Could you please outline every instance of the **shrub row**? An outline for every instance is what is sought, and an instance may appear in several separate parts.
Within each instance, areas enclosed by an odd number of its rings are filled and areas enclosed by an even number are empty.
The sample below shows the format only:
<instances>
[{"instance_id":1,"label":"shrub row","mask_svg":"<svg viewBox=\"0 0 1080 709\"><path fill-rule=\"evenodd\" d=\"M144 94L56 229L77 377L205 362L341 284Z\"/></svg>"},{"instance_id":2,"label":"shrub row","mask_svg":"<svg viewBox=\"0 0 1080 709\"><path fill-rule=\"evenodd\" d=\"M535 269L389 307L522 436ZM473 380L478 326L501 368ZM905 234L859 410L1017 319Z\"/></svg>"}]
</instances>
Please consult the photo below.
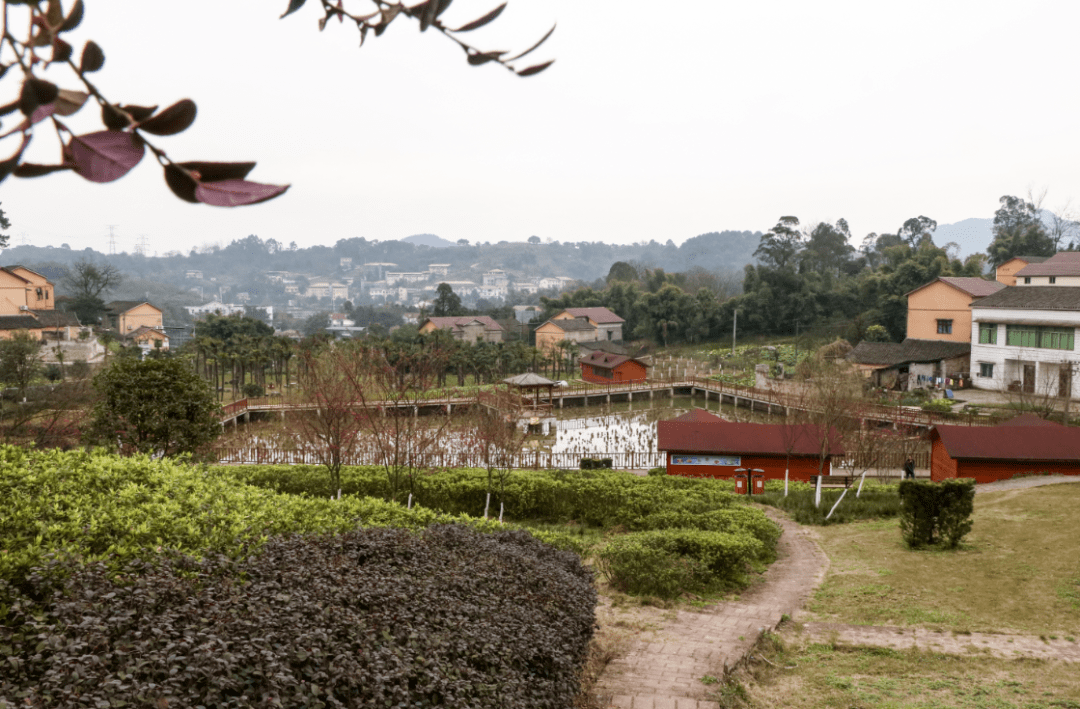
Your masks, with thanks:
<instances>
[{"instance_id":1,"label":"shrub row","mask_svg":"<svg viewBox=\"0 0 1080 709\"><path fill-rule=\"evenodd\" d=\"M895 485L883 485L866 482L860 496L856 497L856 485L849 489L843 500L829 519L825 519L844 490L822 489L820 506L814 507L815 493L812 485L802 483L790 486L788 497L783 496L782 483L780 489L771 489L767 485L765 494L753 496L754 501L782 509L799 523L817 525L838 524L867 519L884 519L896 517L900 512L900 499Z\"/></svg>"},{"instance_id":2,"label":"shrub row","mask_svg":"<svg viewBox=\"0 0 1080 709\"><path fill-rule=\"evenodd\" d=\"M0 706L66 708L83 707L570 707L579 688L578 671L593 631L596 596L591 577L576 556L547 547L521 531L481 534L460 526L436 526L419 533L394 528L356 530L333 536L275 536L257 554L238 561L213 553L200 560L181 554L161 555L151 562L131 561L119 575L106 564L54 563L33 578L32 598L18 594L7 610L9 628L0 627L0 644L7 656L0 680ZM34 600L44 595L57 599L43 613Z\"/></svg>"},{"instance_id":3,"label":"shrub row","mask_svg":"<svg viewBox=\"0 0 1080 709\"><path fill-rule=\"evenodd\" d=\"M684 592L707 592L744 583L747 570L753 562L766 554L764 543L745 532L734 533L675 528L631 533L613 538L597 555L598 566L615 588L631 594L672 598Z\"/></svg>"},{"instance_id":4,"label":"shrub row","mask_svg":"<svg viewBox=\"0 0 1080 709\"><path fill-rule=\"evenodd\" d=\"M927 481L905 480L899 484L899 497L901 501L900 526L901 533L908 546L915 548L941 541L949 548L955 548L972 527L971 517L975 492L975 481L971 479L958 479L936 483Z\"/></svg>"},{"instance_id":5,"label":"shrub row","mask_svg":"<svg viewBox=\"0 0 1080 709\"><path fill-rule=\"evenodd\" d=\"M242 484L233 475L168 460L152 460L146 457L121 458L103 453L36 451L0 445L0 577L19 585L32 567L40 564L48 553L74 555L86 562L108 558L114 566L164 547L196 555L215 551L236 558L271 535L306 532L332 533L349 531L363 525L420 529L437 522L459 521L488 532L502 528L496 523L439 513L416 506L411 510L383 500L350 496L339 500L282 494L273 490ZM554 532L537 532L544 541L581 552L582 542Z\"/></svg>"},{"instance_id":6,"label":"shrub row","mask_svg":"<svg viewBox=\"0 0 1080 709\"><path fill-rule=\"evenodd\" d=\"M612 469L613 465L613 458L601 458L597 459L591 458L582 458L580 461L580 469L584 470L603 469Z\"/></svg>"},{"instance_id":7,"label":"shrub row","mask_svg":"<svg viewBox=\"0 0 1080 709\"><path fill-rule=\"evenodd\" d=\"M740 504L740 498L731 492L732 486L721 481L674 476L640 477L625 472L603 470L557 471L514 471L510 476L501 499L510 518L552 522L576 521L587 525L605 527L623 526L631 529L641 517L664 510L681 509L696 513ZM422 472L416 480L414 500L427 507L451 514L483 515L487 491L486 472L474 468ZM316 466L224 466L218 469L245 483L290 493L317 496L326 494L326 469ZM342 469L342 491L348 494L386 498L390 493L385 472L378 467L348 467Z\"/></svg>"}]
</instances>

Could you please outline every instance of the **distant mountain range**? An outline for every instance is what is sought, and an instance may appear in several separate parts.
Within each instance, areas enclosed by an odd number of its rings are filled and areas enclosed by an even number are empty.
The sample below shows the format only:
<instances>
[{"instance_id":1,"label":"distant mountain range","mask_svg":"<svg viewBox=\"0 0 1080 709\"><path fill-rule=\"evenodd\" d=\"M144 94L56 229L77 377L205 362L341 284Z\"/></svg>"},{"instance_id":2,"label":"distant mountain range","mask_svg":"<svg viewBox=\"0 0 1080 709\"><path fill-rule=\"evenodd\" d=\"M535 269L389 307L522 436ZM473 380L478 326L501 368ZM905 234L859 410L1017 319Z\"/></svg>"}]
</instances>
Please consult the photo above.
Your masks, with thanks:
<instances>
[{"instance_id":1,"label":"distant mountain range","mask_svg":"<svg viewBox=\"0 0 1080 709\"><path fill-rule=\"evenodd\" d=\"M951 242L958 244L961 259L975 253L985 252L993 238L992 232L993 218L970 218L951 224L943 224L939 225L933 235L934 244L942 248Z\"/></svg>"}]
</instances>

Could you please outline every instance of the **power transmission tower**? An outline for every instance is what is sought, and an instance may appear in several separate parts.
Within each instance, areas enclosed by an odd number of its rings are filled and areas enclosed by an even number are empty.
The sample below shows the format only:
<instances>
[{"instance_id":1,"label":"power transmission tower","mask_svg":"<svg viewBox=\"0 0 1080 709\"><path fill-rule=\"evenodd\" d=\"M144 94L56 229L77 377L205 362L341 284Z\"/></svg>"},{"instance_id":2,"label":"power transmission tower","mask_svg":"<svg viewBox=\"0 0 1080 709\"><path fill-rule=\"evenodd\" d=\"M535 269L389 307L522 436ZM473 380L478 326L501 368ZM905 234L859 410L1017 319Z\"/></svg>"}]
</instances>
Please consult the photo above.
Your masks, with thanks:
<instances>
[{"instance_id":1,"label":"power transmission tower","mask_svg":"<svg viewBox=\"0 0 1080 709\"><path fill-rule=\"evenodd\" d=\"M141 234L135 248L136 253L142 256L146 256L147 251L148 247L148 238L145 234Z\"/></svg>"},{"instance_id":2,"label":"power transmission tower","mask_svg":"<svg viewBox=\"0 0 1080 709\"><path fill-rule=\"evenodd\" d=\"M114 229L116 228L116 225L106 225L109 230L109 252L112 256L116 254L116 241L114 233Z\"/></svg>"}]
</instances>

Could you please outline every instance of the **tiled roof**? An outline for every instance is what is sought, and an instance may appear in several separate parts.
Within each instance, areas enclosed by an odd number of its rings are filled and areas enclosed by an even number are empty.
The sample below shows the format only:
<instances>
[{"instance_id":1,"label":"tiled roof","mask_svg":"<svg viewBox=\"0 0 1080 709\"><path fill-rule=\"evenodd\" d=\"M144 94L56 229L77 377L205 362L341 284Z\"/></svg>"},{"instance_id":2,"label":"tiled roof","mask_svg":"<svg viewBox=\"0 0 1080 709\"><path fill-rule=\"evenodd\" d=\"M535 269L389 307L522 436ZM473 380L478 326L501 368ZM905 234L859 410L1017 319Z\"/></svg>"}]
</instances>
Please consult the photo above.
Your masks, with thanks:
<instances>
[{"instance_id":1,"label":"tiled roof","mask_svg":"<svg viewBox=\"0 0 1080 709\"><path fill-rule=\"evenodd\" d=\"M7 316L0 316L0 330L37 329L43 328L41 323L35 318L29 315L11 315Z\"/></svg>"},{"instance_id":2,"label":"tiled roof","mask_svg":"<svg viewBox=\"0 0 1080 709\"><path fill-rule=\"evenodd\" d=\"M495 330L502 331L501 326L489 316L483 315L475 316L443 316L427 318L425 322L431 322L437 329L447 329L451 330L460 329L472 322L479 322L483 324L486 330Z\"/></svg>"},{"instance_id":3,"label":"tiled roof","mask_svg":"<svg viewBox=\"0 0 1080 709\"><path fill-rule=\"evenodd\" d=\"M568 308L565 310L576 318L583 317L587 318L599 324L612 324L625 322L623 319L605 307L582 307L580 308Z\"/></svg>"},{"instance_id":4,"label":"tiled roof","mask_svg":"<svg viewBox=\"0 0 1080 709\"><path fill-rule=\"evenodd\" d=\"M1080 311L1080 287L1068 286L1017 286L1006 288L972 303L971 308L999 308L1045 310Z\"/></svg>"},{"instance_id":5,"label":"tiled roof","mask_svg":"<svg viewBox=\"0 0 1080 709\"><path fill-rule=\"evenodd\" d=\"M143 304L149 304L148 301L112 301L106 305L107 311L113 314L120 314L125 313Z\"/></svg>"},{"instance_id":6,"label":"tiled roof","mask_svg":"<svg viewBox=\"0 0 1080 709\"><path fill-rule=\"evenodd\" d=\"M45 327L77 327L81 324L74 313L56 310L30 310L34 317Z\"/></svg>"},{"instance_id":7,"label":"tiled roof","mask_svg":"<svg viewBox=\"0 0 1080 709\"><path fill-rule=\"evenodd\" d=\"M738 423L723 421L688 421L676 419L657 423L657 449L667 451L730 454L786 455L789 451L793 455L817 457L822 440L819 436L820 428L809 424L794 425L772 424ZM843 455L839 434L835 430L830 437L830 455Z\"/></svg>"},{"instance_id":8,"label":"tiled roof","mask_svg":"<svg viewBox=\"0 0 1080 709\"><path fill-rule=\"evenodd\" d=\"M532 372L528 372L502 380L505 383L521 387L554 386L555 382Z\"/></svg>"},{"instance_id":9,"label":"tiled roof","mask_svg":"<svg viewBox=\"0 0 1080 709\"><path fill-rule=\"evenodd\" d=\"M989 427L971 426L943 426L932 428L931 436L940 438L950 456L955 459L975 459L1041 462L1080 462L1080 428L1072 427L1006 425Z\"/></svg>"},{"instance_id":10,"label":"tiled roof","mask_svg":"<svg viewBox=\"0 0 1080 709\"><path fill-rule=\"evenodd\" d=\"M576 331L595 330L596 326L591 323L587 320L583 318L575 318L573 319L554 319L549 321L557 326L565 332Z\"/></svg>"},{"instance_id":11,"label":"tiled roof","mask_svg":"<svg viewBox=\"0 0 1080 709\"><path fill-rule=\"evenodd\" d=\"M1006 287L1004 284L995 280L990 280L974 277L941 277L940 280L961 290L975 297L982 297L990 295Z\"/></svg>"},{"instance_id":12,"label":"tiled roof","mask_svg":"<svg viewBox=\"0 0 1080 709\"><path fill-rule=\"evenodd\" d=\"M901 343L889 343L861 342L847 356L848 361L855 363L888 366L913 362L932 362L962 356L970 353L970 343L907 338Z\"/></svg>"},{"instance_id":13,"label":"tiled roof","mask_svg":"<svg viewBox=\"0 0 1080 709\"><path fill-rule=\"evenodd\" d=\"M610 354L623 355L630 355L628 348L624 343L606 340L599 340L595 341L578 342L579 350L587 354L596 351L602 351Z\"/></svg>"},{"instance_id":14,"label":"tiled roof","mask_svg":"<svg viewBox=\"0 0 1080 709\"><path fill-rule=\"evenodd\" d=\"M146 326L140 326L139 328L122 336L126 339L133 340L147 333L156 333L166 340L169 339L167 334L157 329Z\"/></svg>"},{"instance_id":15,"label":"tiled roof","mask_svg":"<svg viewBox=\"0 0 1080 709\"><path fill-rule=\"evenodd\" d=\"M579 362L588 364L595 368L608 369L614 369L620 365L628 361L634 361L643 366L648 367L645 363L625 355L621 355L608 353L601 350L597 350L586 356L580 358Z\"/></svg>"},{"instance_id":16,"label":"tiled roof","mask_svg":"<svg viewBox=\"0 0 1080 709\"><path fill-rule=\"evenodd\" d=\"M1030 263L1015 273L1016 277L1039 276L1080 276L1080 252L1058 252L1044 261L1037 263Z\"/></svg>"}]
</instances>

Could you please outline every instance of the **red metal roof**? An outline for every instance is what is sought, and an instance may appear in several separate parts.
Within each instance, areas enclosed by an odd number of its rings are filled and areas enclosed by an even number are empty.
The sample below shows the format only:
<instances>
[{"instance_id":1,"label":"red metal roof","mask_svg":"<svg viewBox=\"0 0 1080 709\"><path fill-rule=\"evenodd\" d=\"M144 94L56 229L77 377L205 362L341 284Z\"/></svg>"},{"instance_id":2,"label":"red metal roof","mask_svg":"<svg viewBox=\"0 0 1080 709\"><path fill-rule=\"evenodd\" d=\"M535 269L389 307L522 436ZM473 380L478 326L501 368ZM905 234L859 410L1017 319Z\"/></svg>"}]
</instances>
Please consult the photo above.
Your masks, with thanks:
<instances>
[{"instance_id":1,"label":"red metal roof","mask_svg":"<svg viewBox=\"0 0 1080 709\"><path fill-rule=\"evenodd\" d=\"M990 427L976 427L944 425L933 427L930 435L941 440L950 456L955 459L1007 460L1046 462L1080 462L1080 428L1031 425L1006 425Z\"/></svg>"},{"instance_id":2,"label":"red metal roof","mask_svg":"<svg viewBox=\"0 0 1080 709\"><path fill-rule=\"evenodd\" d=\"M999 426L1032 426L1055 427L1062 428L1062 425L1042 418L1032 413L1026 413L1015 417L998 425Z\"/></svg>"},{"instance_id":3,"label":"red metal roof","mask_svg":"<svg viewBox=\"0 0 1080 709\"><path fill-rule=\"evenodd\" d=\"M576 317L585 317L598 324L621 323L626 321L605 307L580 307L578 308L568 308L564 311Z\"/></svg>"},{"instance_id":4,"label":"red metal roof","mask_svg":"<svg viewBox=\"0 0 1080 709\"><path fill-rule=\"evenodd\" d=\"M658 450L666 451L729 454L787 455L789 449L792 455L817 456L822 442L818 427L807 424L795 425L739 423L723 421L689 421L676 419L657 423ZM830 438L830 455L844 455L839 435L834 429Z\"/></svg>"}]
</instances>

